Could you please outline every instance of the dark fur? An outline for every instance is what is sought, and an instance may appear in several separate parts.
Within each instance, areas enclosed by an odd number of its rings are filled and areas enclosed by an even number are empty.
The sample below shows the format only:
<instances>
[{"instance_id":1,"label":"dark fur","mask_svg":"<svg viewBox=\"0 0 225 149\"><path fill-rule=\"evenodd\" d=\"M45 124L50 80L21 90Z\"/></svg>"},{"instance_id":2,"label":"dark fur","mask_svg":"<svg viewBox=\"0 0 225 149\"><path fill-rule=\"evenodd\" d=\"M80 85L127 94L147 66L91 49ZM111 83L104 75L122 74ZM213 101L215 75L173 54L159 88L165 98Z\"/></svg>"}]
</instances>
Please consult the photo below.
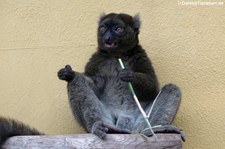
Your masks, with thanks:
<instances>
[{"instance_id":1,"label":"dark fur","mask_svg":"<svg viewBox=\"0 0 225 149\"><path fill-rule=\"evenodd\" d=\"M91 132L103 139L106 137L106 133L140 133L143 129L147 128L146 124L136 104L128 87L128 81L131 82L142 106L146 112L150 109L152 103L159 91L158 82L152 65L144 49L139 44L138 36L140 25L139 17L137 16L133 17L126 14L118 14L112 13L100 17L98 32L98 49L92 56L86 66L84 73L79 73L75 71L68 65L59 71L58 74L59 79L68 81L68 90L69 100L73 113L80 124L89 132ZM173 132L180 133L180 129L170 125L176 114L180 101L180 91L178 87L172 84L170 84L163 87L160 95L151 115L150 119L151 125L164 125L160 128L154 129L155 132ZM126 69L122 70L119 65L118 58L122 59L125 65ZM143 133L149 136L152 135L150 131L146 131Z\"/></svg>"},{"instance_id":2,"label":"dark fur","mask_svg":"<svg viewBox=\"0 0 225 149\"><path fill-rule=\"evenodd\" d=\"M42 133L33 128L31 128L27 125L23 124L23 123L12 119L0 117L0 148L2 148L2 145L9 137L23 135L41 135Z\"/></svg>"}]
</instances>

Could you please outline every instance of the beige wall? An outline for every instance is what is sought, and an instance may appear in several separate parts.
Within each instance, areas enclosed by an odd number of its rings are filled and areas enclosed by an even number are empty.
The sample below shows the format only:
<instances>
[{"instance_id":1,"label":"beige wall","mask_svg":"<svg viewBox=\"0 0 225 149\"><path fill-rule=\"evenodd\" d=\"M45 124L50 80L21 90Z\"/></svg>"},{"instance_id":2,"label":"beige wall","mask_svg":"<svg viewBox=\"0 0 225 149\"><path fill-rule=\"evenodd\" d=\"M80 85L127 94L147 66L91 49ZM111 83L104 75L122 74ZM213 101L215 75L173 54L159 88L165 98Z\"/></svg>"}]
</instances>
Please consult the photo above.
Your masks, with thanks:
<instances>
[{"instance_id":1,"label":"beige wall","mask_svg":"<svg viewBox=\"0 0 225 149\"><path fill-rule=\"evenodd\" d=\"M56 75L57 71L66 64L71 64L76 71L83 71L84 66L91 54L95 51L96 45L96 30L98 17L101 12L123 12L131 14L140 13L142 20L142 27L140 37L141 43L151 58L155 67L161 86L172 81L181 87L183 94L182 103L174 124L184 129L187 135L187 140L184 144L184 149L213 149L220 148L225 145L225 100L225 4L222 6L185 6L179 5L180 0L172 0L168 1L164 0L141 0L137 1L131 0L116 1L110 0L99 1L95 0L78 0L62 1L50 0L46 1L26 0L0 0L0 7L0 109L1 115L8 116L21 120L49 134L83 133L83 131L74 121L67 102L66 83L58 80Z\"/></svg>"}]
</instances>

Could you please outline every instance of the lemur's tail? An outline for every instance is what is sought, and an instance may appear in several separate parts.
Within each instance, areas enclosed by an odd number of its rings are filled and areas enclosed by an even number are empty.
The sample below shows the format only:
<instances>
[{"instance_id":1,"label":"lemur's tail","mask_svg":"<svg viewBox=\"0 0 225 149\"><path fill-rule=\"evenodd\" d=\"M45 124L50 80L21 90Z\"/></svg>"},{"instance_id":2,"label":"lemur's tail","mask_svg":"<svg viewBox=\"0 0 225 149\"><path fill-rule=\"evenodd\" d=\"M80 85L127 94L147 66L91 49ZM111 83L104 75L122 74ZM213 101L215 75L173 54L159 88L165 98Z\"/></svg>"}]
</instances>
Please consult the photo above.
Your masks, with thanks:
<instances>
[{"instance_id":1,"label":"lemur's tail","mask_svg":"<svg viewBox=\"0 0 225 149\"><path fill-rule=\"evenodd\" d=\"M2 148L3 143L9 138L13 136L26 135L41 135L44 134L35 129L30 127L27 125L23 124L23 123L12 119L1 117L0 118L0 148Z\"/></svg>"}]
</instances>

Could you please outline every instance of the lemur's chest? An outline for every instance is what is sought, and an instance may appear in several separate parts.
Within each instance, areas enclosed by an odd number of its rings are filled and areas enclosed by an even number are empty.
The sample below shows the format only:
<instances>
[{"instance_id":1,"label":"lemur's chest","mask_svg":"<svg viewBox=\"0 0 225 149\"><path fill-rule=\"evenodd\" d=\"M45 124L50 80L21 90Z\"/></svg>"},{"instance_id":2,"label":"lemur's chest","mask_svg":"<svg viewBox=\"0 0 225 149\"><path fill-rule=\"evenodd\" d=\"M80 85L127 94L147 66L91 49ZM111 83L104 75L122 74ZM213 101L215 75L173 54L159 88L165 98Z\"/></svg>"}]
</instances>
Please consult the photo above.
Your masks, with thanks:
<instances>
[{"instance_id":1,"label":"lemur's chest","mask_svg":"<svg viewBox=\"0 0 225 149\"><path fill-rule=\"evenodd\" d=\"M114 58L116 59L110 59L103 61L105 62L100 63L98 69L99 67L99 73L101 73L101 75L107 77L107 76L112 77L116 77L121 69L122 69L119 63L118 59ZM129 67L129 63L128 65L127 61L123 61L126 67Z\"/></svg>"}]
</instances>

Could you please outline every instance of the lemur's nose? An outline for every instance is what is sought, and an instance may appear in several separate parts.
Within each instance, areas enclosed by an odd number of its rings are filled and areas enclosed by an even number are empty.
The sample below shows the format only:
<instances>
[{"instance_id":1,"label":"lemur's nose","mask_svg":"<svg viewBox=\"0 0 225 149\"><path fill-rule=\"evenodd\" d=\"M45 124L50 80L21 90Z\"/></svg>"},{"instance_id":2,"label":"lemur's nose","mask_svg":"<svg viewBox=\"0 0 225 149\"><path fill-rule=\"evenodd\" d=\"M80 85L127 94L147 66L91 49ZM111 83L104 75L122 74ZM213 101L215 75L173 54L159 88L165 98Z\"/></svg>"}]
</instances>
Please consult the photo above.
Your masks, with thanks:
<instances>
[{"instance_id":1,"label":"lemur's nose","mask_svg":"<svg viewBox=\"0 0 225 149\"><path fill-rule=\"evenodd\" d=\"M111 43L112 38L111 35L110 31L109 31L105 33L105 38L104 36L105 42Z\"/></svg>"}]
</instances>

